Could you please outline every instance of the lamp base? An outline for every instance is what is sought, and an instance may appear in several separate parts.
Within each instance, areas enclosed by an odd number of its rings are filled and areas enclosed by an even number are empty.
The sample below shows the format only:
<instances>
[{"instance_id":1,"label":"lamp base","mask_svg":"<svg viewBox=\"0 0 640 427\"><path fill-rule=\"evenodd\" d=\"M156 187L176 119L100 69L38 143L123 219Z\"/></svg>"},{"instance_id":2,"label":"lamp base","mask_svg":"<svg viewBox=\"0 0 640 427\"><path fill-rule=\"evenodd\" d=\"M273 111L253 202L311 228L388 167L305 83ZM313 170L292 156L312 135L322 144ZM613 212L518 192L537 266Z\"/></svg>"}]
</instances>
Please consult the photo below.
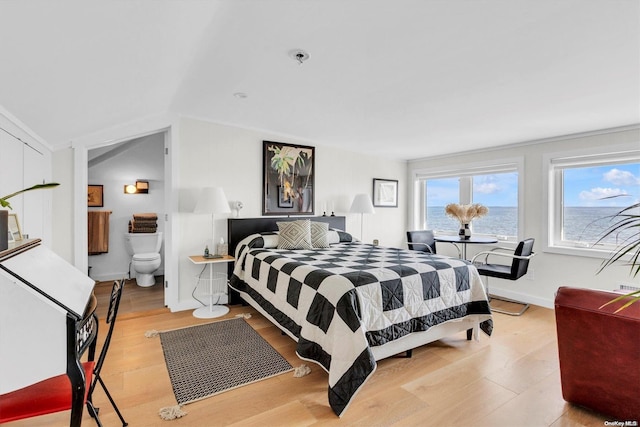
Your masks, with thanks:
<instances>
[{"instance_id":1,"label":"lamp base","mask_svg":"<svg viewBox=\"0 0 640 427\"><path fill-rule=\"evenodd\" d=\"M214 305L210 306L204 306L194 310L193 315L194 317L203 319L220 317L223 316L229 312L229 308L225 306L219 305Z\"/></svg>"}]
</instances>

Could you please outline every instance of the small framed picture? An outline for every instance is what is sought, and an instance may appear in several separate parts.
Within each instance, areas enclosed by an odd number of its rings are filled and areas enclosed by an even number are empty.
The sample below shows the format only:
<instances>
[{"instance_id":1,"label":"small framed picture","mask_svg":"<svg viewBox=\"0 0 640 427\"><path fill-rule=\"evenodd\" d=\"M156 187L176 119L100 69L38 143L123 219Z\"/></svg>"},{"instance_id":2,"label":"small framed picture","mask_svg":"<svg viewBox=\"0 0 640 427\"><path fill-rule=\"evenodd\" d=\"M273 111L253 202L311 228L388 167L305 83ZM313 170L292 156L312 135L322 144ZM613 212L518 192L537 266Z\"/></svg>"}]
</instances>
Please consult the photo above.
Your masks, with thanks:
<instances>
[{"instance_id":1,"label":"small framed picture","mask_svg":"<svg viewBox=\"0 0 640 427\"><path fill-rule=\"evenodd\" d=\"M103 185L88 185L88 207L104 207L103 192Z\"/></svg>"},{"instance_id":2,"label":"small framed picture","mask_svg":"<svg viewBox=\"0 0 640 427\"><path fill-rule=\"evenodd\" d=\"M23 238L21 231L17 214L9 214L8 223L8 230L10 238L9 242L21 241Z\"/></svg>"},{"instance_id":3,"label":"small framed picture","mask_svg":"<svg viewBox=\"0 0 640 427\"><path fill-rule=\"evenodd\" d=\"M376 207L398 207L398 180L379 179L375 178L373 180L373 205Z\"/></svg>"},{"instance_id":4,"label":"small framed picture","mask_svg":"<svg viewBox=\"0 0 640 427\"><path fill-rule=\"evenodd\" d=\"M291 193L287 192L285 192L285 187L280 185L278 185L278 207L283 208L293 208L293 199Z\"/></svg>"}]
</instances>

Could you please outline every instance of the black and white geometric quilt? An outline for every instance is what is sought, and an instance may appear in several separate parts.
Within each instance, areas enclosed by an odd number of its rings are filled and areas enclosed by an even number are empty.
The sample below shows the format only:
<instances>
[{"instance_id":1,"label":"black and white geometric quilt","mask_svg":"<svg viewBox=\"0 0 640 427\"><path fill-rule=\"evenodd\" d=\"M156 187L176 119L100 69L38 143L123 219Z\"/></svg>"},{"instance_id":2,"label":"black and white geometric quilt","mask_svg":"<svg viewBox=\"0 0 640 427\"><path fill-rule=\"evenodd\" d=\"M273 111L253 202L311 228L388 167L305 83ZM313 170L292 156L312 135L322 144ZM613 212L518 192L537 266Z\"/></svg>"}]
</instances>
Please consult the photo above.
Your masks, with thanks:
<instances>
[{"instance_id":1,"label":"black and white geometric quilt","mask_svg":"<svg viewBox=\"0 0 640 427\"><path fill-rule=\"evenodd\" d=\"M237 245L236 264L230 286L254 299L262 308L297 340L297 353L300 358L318 363L329 373L329 404L337 415L341 415L359 389L374 372L377 365L370 348L402 337L413 332L424 331L433 326L470 315L486 315L486 320L480 325L482 330L490 336L492 329L491 313L478 271L469 262L453 258L421 252L375 246L358 243L339 243L325 249L277 250L277 236L266 233L249 236Z\"/></svg>"}]
</instances>

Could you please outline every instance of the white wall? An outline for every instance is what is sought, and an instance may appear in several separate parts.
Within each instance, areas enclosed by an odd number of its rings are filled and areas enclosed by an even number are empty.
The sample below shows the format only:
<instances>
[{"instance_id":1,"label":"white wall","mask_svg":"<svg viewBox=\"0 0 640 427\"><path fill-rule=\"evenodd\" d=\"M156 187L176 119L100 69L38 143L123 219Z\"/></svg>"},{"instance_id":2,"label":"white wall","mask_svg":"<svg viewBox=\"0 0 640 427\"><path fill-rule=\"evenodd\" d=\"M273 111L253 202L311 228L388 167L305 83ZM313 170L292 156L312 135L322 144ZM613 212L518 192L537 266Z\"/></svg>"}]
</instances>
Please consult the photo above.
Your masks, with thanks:
<instances>
[{"instance_id":1,"label":"white wall","mask_svg":"<svg viewBox=\"0 0 640 427\"><path fill-rule=\"evenodd\" d=\"M51 248L66 261L72 264L74 263L74 249L73 244L74 228L76 223L73 211L74 172L73 155L73 151L69 148L52 152L53 174L53 181L61 184L56 189L56 196L53 208L52 219L55 226L52 231L52 243Z\"/></svg>"},{"instance_id":2,"label":"white wall","mask_svg":"<svg viewBox=\"0 0 640 427\"><path fill-rule=\"evenodd\" d=\"M104 207L88 207L89 211L111 210L110 220L109 253L89 256L90 276L97 280L113 280L121 278L128 273L130 258L125 249L124 236L128 229L128 223L134 213L151 212L158 214L158 232L164 232L164 133L158 133L133 140L110 152L108 147L96 150L98 153L107 152L96 158L95 164L90 163L88 170L89 185L103 185ZM124 194L124 184L135 184L136 179L149 181L149 194ZM164 262L156 273L163 274Z\"/></svg>"},{"instance_id":3,"label":"white wall","mask_svg":"<svg viewBox=\"0 0 640 427\"><path fill-rule=\"evenodd\" d=\"M605 149L612 146L628 145L637 148L640 143L640 132L636 129L626 131L561 138L529 144L520 144L493 150L486 150L428 159L409 161L407 181L412 181L416 171L436 167L457 166L503 158L524 157L525 169L524 174L519 178L524 180L524 237L532 237L536 239L534 250L537 254L530 264L534 274L526 276L515 282L490 278L491 293L552 308L556 290L560 286L572 286L599 289L615 289L622 283L634 283L640 286L640 278L630 278L628 267L618 265L611 267L596 275L601 263L602 259L546 253L544 249L548 233L545 227L546 206L544 196L548 180L544 173L543 156L547 153L575 150ZM484 246L469 245L469 258L478 251L488 249ZM409 209L413 209L412 202Z\"/></svg>"},{"instance_id":4,"label":"white wall","mask_svg":"<svg viewBox=\"0 0 640 427\"><path fill-rule=\"evenodd\" d=\"M0 149L2 165L0 167L0 196L5 196L14 192L34 185L52 181L51 151L47 145L16 118L0 106ZM51 189L28 192L9 199L12 209L10 213L17 214L22 233L27 235L31 238L41 238L44 245L51 245L52 241L51 227L52 203L53 197L59 193L60 187Z\"/></svg>"},{"instance_id":5,"label":"white wall","mask_svg":"<svg viewBox=\"0 0 640 427\"><path fill-rule=\"evenodd\" d=\"M356 236L360 235L360 215L347 213L355 193L366 193L371 195L373 178L399 179L399 208L376 208L376 214L364 216L364 241L370 242L374 239L379 239L381 245L396 246L403 245L406 226L406 162L391 160L324 146L308 141L298 140L261 132L221 125L185 117L180 120L179 209L180 214L179 227L181 236L179 244L180 302L190 302L196 274L202 269L188 261L188 255L200 254L211 239L211 216L192 214L199 189L208 186L221 186L230 202L238 200L243 202L242 217L261 217L262 187L262 140L315 146L315 197L316 215L323 214L320 210L324 203L335 205L335 214L347 216L347 230ZM216 236L227 236L227 216L216 218Z\"/></svg>"},{"instance_id":6,"label":"white wall","mask_svg":"<svg viewBox=\"0 0 640 427\"><path fill-rule=\"evenodd\" d=\"M192 214L198 191L205 186L223 186L229 201L239 200L243 202L242 217L261 217L262 183L262 141L267 140L316 146L316 214L322 214L319 210L323 203L334 203L336 215L347 215L347 230L359 235L361 216L347 213L353 196L362 192L371 194L373 178L399 179L399 208L376 208L376 214L364 217L364 239L369 242L378 238L381 244L393 246L403 245L406 226L406 162L390 160L324 146L308 141L296 140L262 132L226 126L189 118L175 119L168 115L152 120L147 120L104 131L74 142L73 148L56 151L54 158L55 179L71 189L80 179L72 173L73 167L82 168L86 163L78 153L85 147L98 147L104 145L104 141L123 141L128 139L126 135L148 134L150 129L168 129L173 150L171 156L175 163L169 166L172 177L172 188L164 194L172 208L167 211L172 225L173 253L166 253L165 264L176 262L176 279L170 278L166 295L170 295L168 302L172 311L190 309L198 306L191 295L195 282L195 276L202 269L188 261L188 255L200 254L211 239L211 216ZM80 259L75 252L75 245L84 246L76 239L81 230L70 209L74 204L74 193L64 192L56 200L54 215L56 219L56 252L67 255L70 262ZM216 235L226 237L226 217L216 218ZM74 190L84 205L85 186Z\"/></svg>"}]
</instances>

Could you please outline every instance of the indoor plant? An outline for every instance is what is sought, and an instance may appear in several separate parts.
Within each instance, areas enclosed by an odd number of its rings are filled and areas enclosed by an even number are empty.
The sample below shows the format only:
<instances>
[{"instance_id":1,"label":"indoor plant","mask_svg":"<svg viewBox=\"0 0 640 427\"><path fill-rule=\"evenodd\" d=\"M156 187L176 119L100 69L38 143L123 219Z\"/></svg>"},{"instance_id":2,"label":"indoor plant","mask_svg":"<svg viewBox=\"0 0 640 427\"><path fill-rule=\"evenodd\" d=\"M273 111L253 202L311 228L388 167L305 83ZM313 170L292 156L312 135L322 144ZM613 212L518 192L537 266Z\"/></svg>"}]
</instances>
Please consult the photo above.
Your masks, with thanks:
<instances>
[{"instance_id":1,"label":"indoor plant","mask_svg":"<svg viewBox=\"0 0 640 427\"><path fill-rule=\"evenodd\" d=\"M28 188L17 191L6 196L0 197L0 207L4 208L13 209L7 200L22 193L34 190L50 188L58 186L60 183L44 183L42 184L38 184ZM0 251L4 250L8 248L8 210L0 209Z\"/></svg>"},{"instance_id":2,"label":"indoor plant","mask_svg":"<svg viewBox=\"0 0 640 427\"><path fill-rule=\"evenodd\" d=\"M635 278L640 272L640 203L636 203L623 209L611 218L616 221L605 231L603 235L596 244L602 241L609 236L618 235L619 233L629 231L630 235L623 240L616 248L609 258L603 262L598 272L599 273L612 264L621 261L625 262L626 258L629 257L628 265L630 265L630 275ZM625 299L629 300L619 308L616 312L621 310L640 300L640 290L638 290L619 297L602 306L603 307L607 305Z\"/></svg>"}]
</instances>

